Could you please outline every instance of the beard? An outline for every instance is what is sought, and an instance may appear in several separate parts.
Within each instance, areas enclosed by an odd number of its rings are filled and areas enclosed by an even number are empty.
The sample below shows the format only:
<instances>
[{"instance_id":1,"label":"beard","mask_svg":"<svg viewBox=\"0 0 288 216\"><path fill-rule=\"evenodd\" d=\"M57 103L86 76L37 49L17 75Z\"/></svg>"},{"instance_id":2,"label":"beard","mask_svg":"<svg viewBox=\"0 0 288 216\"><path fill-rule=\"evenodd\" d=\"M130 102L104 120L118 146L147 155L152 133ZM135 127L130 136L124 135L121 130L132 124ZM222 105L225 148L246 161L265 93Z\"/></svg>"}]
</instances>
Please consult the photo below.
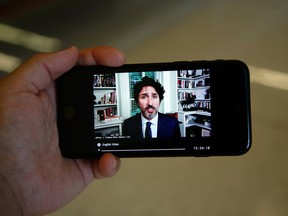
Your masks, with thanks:
<instances>
[{"instance_id":1,"label":"beard","mask_svg":"<svg viewBox=\"0 0 288 216\"><path fill-rule=\"evenodd\" d=\"M143 117L149 120L153 119L156 115L157 115L158 111L154 106L148 106L143 110L141 111L143 116L145 116Z\"/></svg>"}]
</instances>

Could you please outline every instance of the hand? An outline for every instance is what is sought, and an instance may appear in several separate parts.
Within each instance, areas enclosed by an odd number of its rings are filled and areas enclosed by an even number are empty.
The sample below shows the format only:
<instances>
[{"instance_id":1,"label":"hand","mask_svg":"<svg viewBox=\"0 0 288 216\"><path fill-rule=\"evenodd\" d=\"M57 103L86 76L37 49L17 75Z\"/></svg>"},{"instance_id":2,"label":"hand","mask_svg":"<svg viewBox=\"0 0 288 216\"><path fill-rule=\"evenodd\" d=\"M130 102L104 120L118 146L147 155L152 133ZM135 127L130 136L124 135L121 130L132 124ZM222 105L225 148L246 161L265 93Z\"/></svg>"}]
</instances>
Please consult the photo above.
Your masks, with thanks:
<instances>
[{"instance_id":1,"label":"hand","mask_svg":"<svg viewBox=\"0 0 288 216\"><path fill-rule=\"evenodd\" d=\"M78 195L94 178L103 178L115 175L119 169L120 160L111 154L107 154L98 160L73 160L62 157L58 145L58 134L56 122L55 85L54 80L76 65L93 65L98 64L110 66L121 66L125 60L123 53L111 47L99 47L92 49L87 49L80 52L77 48L73 47L56 53L40 54L33 57L11 74L0 80L0 198L0 215L40 215L54 211L63 206Z\"/></svg>"}]
</instances>

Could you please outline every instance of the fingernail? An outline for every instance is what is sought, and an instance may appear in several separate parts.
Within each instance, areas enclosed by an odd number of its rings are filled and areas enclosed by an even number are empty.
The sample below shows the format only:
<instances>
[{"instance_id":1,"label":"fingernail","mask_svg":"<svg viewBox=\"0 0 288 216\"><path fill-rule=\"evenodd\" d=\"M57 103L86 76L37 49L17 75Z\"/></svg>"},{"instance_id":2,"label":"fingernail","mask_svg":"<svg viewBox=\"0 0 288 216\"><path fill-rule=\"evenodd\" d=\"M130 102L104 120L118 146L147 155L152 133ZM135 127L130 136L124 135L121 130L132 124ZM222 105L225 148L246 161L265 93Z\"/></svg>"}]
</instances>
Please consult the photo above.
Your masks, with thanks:
<instances>
[{"instance_id":1,"label":"fingernail","mask_svg":"<svg viewBox=\"0 0 288 216\"><path fill-rule=\"evenodd\" d=\"M114 157L115 163L114 161L113 167L116 172L120 169L121 163L121 159L119 157L115 156Z\"/></svg>"},{"instance_id":2,"label":"fingernail","mask_svg":"<svg viewBox=\"0 0 288 216\"><path fill-rule=\"evenodd\" d=\"M115 169L116 169L118 165L118 162L116 158L114 157L113 158L112 168Z\"/></svg>"}]
</instances>

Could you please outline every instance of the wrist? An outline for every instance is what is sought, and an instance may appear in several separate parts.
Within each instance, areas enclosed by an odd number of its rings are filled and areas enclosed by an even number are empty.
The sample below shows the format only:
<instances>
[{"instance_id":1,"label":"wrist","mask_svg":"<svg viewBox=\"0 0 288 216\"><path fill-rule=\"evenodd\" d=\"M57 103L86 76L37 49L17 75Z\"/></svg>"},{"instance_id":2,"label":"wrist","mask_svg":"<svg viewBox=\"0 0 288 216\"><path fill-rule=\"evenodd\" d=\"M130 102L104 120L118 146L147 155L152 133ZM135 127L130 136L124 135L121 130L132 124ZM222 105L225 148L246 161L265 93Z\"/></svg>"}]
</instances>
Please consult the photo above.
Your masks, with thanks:
<instances>
[{"instance_id":1,"label":"wrist","mask_svg":"<svg viewBox=\"0 0 288 216\"><path fill-rule=\"evenodd\" d=\"M0 175L0 195L1 193L0 200L0 215L24 215L19 204L19 201L16 196L13 189L7 179L1 174Z\"/></svg>"}]
</instances>

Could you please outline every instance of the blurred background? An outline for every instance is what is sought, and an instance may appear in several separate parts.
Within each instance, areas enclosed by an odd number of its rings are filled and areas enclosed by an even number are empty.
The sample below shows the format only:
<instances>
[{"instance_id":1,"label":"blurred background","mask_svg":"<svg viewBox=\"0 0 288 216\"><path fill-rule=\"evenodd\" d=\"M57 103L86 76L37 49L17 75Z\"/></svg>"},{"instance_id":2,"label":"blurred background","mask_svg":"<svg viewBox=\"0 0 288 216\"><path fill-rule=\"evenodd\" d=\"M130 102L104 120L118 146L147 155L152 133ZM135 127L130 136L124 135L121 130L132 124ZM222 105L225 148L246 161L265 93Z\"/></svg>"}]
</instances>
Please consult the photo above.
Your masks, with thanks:
<instances>
[{"instance_id":1,"label":"blurred background","mask_svg":"<svg viewBox=\"0 0 288 216\"><path fill-rule=\"evenodd\" d=\"M0 70L2 74L8 73L36 52L49 52L75 45L82 48L100 45L116 46L127 54L127 63L153 62L213 59L240 59L248 64L251 74L251 91L253 135L252 149L245 155L240 157L176 158L122 159L122 167L120 173L113 178L95 181L78 197L59 211L50 214L51 216L70 215L115 215L119 216L136 215L157 215L161 216L190 215L206 216L207 215L284 216L288 215L288 172L287 168L288 160L288 101L288 61L287 57L288 43L288 0L255 0L250 1L220 0L216 1L184 0L132 0L51 0L47 1L25 0L0 0ZM227 117L227 126L232 125Z\"/></svg>"}]
</instances>

